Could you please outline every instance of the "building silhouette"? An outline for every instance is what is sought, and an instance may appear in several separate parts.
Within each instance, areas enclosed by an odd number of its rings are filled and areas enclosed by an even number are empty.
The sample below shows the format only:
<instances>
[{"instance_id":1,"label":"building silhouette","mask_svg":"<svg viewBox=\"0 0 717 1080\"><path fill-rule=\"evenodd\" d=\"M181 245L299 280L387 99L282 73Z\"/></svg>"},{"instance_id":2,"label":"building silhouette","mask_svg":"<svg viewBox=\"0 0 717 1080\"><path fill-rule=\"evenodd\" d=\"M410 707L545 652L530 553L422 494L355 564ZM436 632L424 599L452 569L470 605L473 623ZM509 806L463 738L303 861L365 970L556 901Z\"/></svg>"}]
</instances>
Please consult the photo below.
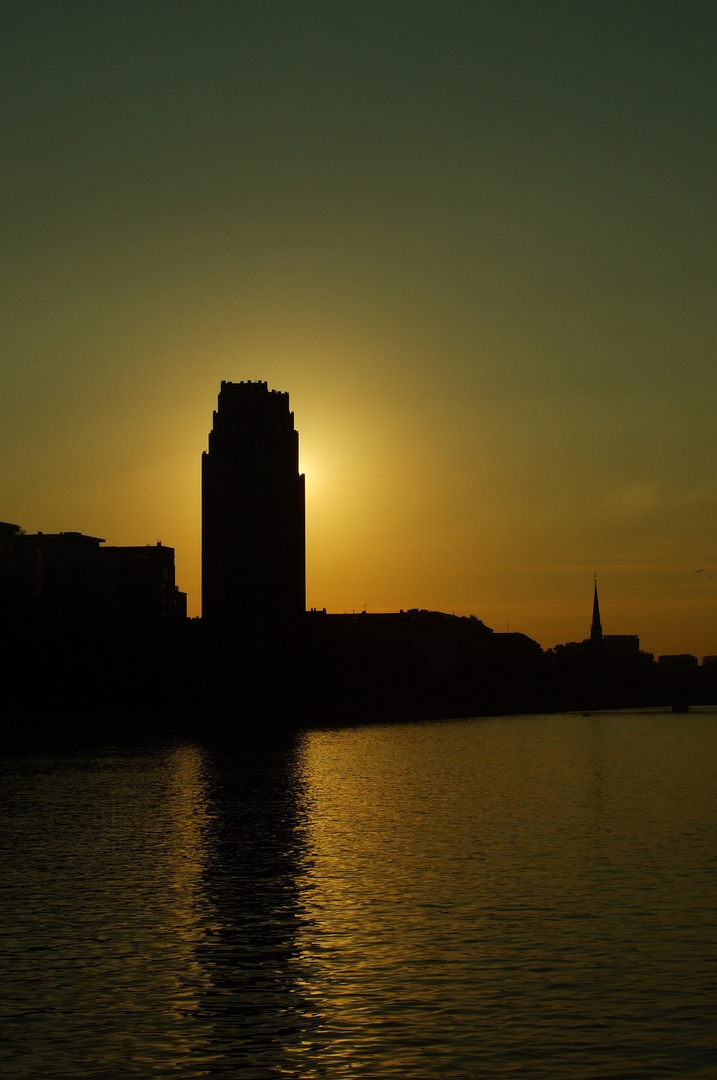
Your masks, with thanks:
<instances>
[{"instance_id":1,"label":"building silhouette","mask_svg":"<svg viewBox=\"0 0 717 1080\"><path fill-rule=\"evenodd\" d=\"M593 611L589 644L605 653L627 658L639 655L640 651L639 636L628 634L604 634L602 628L599 605L597 585L597 580L595 580L594 588Z\"/></svg>"},{"instance_id":2,"label":"building silhouette","mask_svg":"<svg viewBox=\"0 0 717 1080\"><path fill-rule=\"evenodd\" d=\"M639 635L605 634L602 627L596 576L594 584L592 615L589 638L579 642L569 642L557 647L573 653L587 651L595 655L610 655L629 659L638 656L640 652Z\"/></svg>"},{"instance_id":3,"label":"building silhouette","mask_svg":"<svg viewBox=\"0 0 717 1080\"><path fill-rule=\"evenodd\" d=\"M601 644L603 641L603 634L600 615L599 603L597 585L597 581L595 578L594 587L593 611L591 627L590 639L593 644Z\"/></svg>"},{"instance_id":4,"label":"building silhouette","mask_svg":"<svg viewBox=\"0 0 717 1080\"><path fill-rule=\"evenodd\" d=\"M208 447L202 458L202 614L207 623L256 630L274 630L292 625L305 613L305 485L298 467L298 437L287 393L267 389L267 382L222 382Z\"/></svg>"},{"instance_id":5,"label":"building silhouette","mask_svg":"<svg viewBox=\"0 0 717 1080\"><path fill-rule=\"evenodd\" d=\"M18 525L0 522L0 618L15 624L26 622L52 624L74 629L102 625L148 626L184 618L186 614L186 596L175 584L174 549L161 544L130 547L103 547L104 539L73 532L27 534Z\"/></svg>"}]
</instances>

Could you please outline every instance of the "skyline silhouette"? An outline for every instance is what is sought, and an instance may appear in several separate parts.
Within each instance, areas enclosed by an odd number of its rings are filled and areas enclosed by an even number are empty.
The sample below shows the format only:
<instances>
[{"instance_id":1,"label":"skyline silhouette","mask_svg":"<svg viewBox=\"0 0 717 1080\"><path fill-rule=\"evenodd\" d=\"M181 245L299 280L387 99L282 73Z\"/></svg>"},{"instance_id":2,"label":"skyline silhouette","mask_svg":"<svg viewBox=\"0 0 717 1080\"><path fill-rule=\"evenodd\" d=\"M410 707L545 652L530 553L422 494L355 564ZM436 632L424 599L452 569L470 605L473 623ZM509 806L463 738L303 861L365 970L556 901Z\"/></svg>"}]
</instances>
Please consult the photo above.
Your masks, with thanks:
<instances>
[{"instance_id":1,"label":"skyline silhouette","mask_svg":"<svg viewBox=\"0 0 717 1080\"><path fill-rule=\"evenodd\" d=\"M327 609L306 606L306 533L305 476L299 472L299 436L289 404L289 393L269 388L267 381L222 382L206 451L202 451L202 580L206 599L202 619L212 633L240 634L246 639L281 633L305 633L305 615L327 615ZM105 540L75 531L29 534L20 526L0 521L0 597L8 626L19 620L80 628L98 622L142 628L187 617L187 597L175 583L174 550L158 541L155 546L100 547ZM642 655L639 634L604 634L595 571L590 634L582 640L556 643L555 650L575 654L584 651L628 658ZM683 650L657 656L667 671L690 671L700 658ZM448 613L428 609L420 605L397 613L446 618ZM396 618L396 611L376 613L365 624L377 628L379 619ZM702 654L705 666L714 667L715 653ZM532 639L513 630L513 638ZM330 618L335 626L340 609ZM367 615L366 604L358 614Z\"/></svg>"},{"instance_id":2,"label":"skyline silhouette","mask_svg":"<svg viewBox=\"0 0 717 1080\"><path fill-rule=\"evenodd\" d=\"M169 672L184 664L194 706L215 709L232 696L229 689L240 672L245 698L263 713L285 708L305 718L307 709L357 720L370 709L374 717L452 716L481 712L571 708L580 702L589 708L672 702L674 708L686 711L690 702L708 699L717 671L717 656L705 654L701 669L696 656L684 652L657 656L641 651L638 634L604 634L595 571L590 636L546 650L522 632L496 632L473 614L468 618L420 607L391 612L327 613L327 609L306 608L305 477L299 473L299 436L286 392L269 389L267 381L222 382L202 466L203 579L206 601L200 630L179 633L187 614L186 596L175 583L174 550L158 543L153 547L101 547L105 540L75 532L29 535L17 525L0 522L0 604L4 633L18 645L38 631L71 651L96 631L119 657L132 636L153 635ZM106 677L104 661L90 655L86 661L99 686ZM157 679L148 673L137 682L138 694L156 695ZM53 692L42 652L38 653L38 683ZM133 686L140 674L130 664L124 679ZM83 695L82 678L75 677L69 693Z\"/></svg>"},{"instance_id":3,"label":"skyline silhouette","mask_svg":"<svg viewBox=\"0 0 717 1080\"><path fill-rule=\"evenodd\" d=\"M308 607L396 612L420 605L519 629L546 647L582 638L590 577L597 567L612 634L635 633L652 653L711 653L717 624L717 483L714 476L715 202L713 195L717 10L697 0L583 4L518 0L329 3L325 0L173 2L171 18L162 5L28 2L6 6L0 49L6 153L0 184L7 224L2 249L0 476L4 517L27 528L107 536L118 546L171 543L192 616L200 612L200 461L215 389L222 378L289 387L301 438L300 472L306 476Z\"/></svg>"}]
</instances>

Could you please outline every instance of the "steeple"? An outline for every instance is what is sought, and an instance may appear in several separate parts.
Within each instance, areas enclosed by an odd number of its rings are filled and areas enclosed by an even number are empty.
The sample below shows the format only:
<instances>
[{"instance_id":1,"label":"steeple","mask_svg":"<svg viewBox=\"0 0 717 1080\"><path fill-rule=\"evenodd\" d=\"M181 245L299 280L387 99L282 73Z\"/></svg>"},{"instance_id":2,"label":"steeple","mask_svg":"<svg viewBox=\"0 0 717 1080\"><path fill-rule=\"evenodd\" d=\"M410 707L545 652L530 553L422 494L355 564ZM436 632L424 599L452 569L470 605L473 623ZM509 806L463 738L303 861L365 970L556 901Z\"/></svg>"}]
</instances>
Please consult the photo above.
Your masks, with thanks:
<instances>
[{"instance_id":1,"label":"steeple","mask_svg":"<svg viewBox=\"0 0 717 1080\"><path fill-rule=\"evenodd\" d=\"M598 595L596 574L595 573L594 590L593 611L590 637L591 643L600 644L603 638L603 633L601 624Z\"/></svg>"}]
</instances>

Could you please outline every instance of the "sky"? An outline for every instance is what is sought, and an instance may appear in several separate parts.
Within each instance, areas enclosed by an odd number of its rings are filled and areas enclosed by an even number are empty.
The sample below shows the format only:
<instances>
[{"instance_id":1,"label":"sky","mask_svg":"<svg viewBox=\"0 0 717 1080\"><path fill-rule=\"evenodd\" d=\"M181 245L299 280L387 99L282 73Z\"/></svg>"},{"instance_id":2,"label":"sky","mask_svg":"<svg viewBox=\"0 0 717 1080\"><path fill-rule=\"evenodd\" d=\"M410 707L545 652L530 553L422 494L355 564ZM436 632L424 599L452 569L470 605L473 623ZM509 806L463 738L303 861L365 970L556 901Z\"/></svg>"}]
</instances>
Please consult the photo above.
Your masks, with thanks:
<instances>
[{"instance_id":1,"label":"sky","mask_svg":"<svg viewBox=\"0 0 717 1080\"><path fill-rule=\"evenodd\" d=\"M334 611L427 608L477 616L496 630L521 631L547 647L588 636L596 571L605 633L637 633L648 651L717 654L717 479L715 459L717 5L706 0L62 0L5 0L0 7L1 238L0 251L0 518L36 532L80 531L119 544L165 543L176 548L177 582L200 613L200 465L221 381L261 380L291 395L307 486L307 605Z\"/></svg>"}]
</instances>

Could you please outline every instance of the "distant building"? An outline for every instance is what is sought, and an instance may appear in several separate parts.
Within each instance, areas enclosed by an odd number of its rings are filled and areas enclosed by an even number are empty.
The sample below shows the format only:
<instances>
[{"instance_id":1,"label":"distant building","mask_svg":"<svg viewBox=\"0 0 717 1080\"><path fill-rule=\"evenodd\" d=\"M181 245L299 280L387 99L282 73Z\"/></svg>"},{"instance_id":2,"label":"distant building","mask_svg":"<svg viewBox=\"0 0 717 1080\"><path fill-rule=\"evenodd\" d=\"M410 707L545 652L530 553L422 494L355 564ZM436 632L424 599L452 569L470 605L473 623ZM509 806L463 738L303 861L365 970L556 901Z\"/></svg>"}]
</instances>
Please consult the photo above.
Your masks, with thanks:
<instances>
[{"instance_id":1,"label":"distant building","mask_svg":"<svg viewBox=\"0 0 717 1080\"><path fill-rule=\"evenodd\" d=\"M591 625L590 640L594 645L600 645L603 640L603 634L600 616L597 582L595 578L594 587L593 612Z\"/></svg>"},{"instance_id":2,"label":"distant building","mask_svg":"<svg viewBox=\"0 0 717 1080\"><path fill-rule=\"evenodd\" d=\"M267 389L267 382L222 382L208 447L202 458L202 616L209 623L268 629L290 625L305 613L305 480L298 467L298 436L289 407L289 394Z\"/></svg>"},{"instance_id":3,"label":"distant building","mask_svg":"<svg viewBox=\"0 0 717 1080\"><path fill-rule=\"evenodd\" d=\"M99 549L101 574L101 594L103 609L112 619L136 622L171 621L186 618L186 593L180 591L175 584L174 549L158 543L154 545L123 547L107 547Z\"/></svg>"},{"instance_id":4,"label":"distant building","mask_svg":"<svg viewBox=\"0 0 717 1080\"><path fill-rule=\"evenodd\" d=\"M625 658L636 657L640 652L639 635L607 635L603 633L600 611L597 584L595 579L594 587L592 617L589 638L579 642L569 642L559 647L566 652L579 653L588 650Z\"/></svg>"},{"instance_id":5,"label":"distant building","mask_svg":"<svg viewBox=\"0 0 717 1080\"><path fill-rule=\"evenodd\" d=\"M603 635L602 642L602 650L613 655L627 657L637 655L640 651L639 635Z\"/></svg>"},{"instance_id":6,"label":"distant building","mask_svg":"<svg viewBox=\"0 0 717 1080\"><path fill-rule=\"evenodd\" d=\"M450 672L467 655L472 655L479 649L495 643L497 639L510 637L511 641L507 648L515 647L515 639L530 640L519 634L497 635L474 616L464 617L416 608L398 612L374 613L361 612L328 614L323 610L312 609L307 616L307 629L322 631L334 642L341 640L345 643L347 653L352 652L359 643L369 641L388 643L410 643L422 657L431 672ZM540 647L531 642L539 652Z\"/></svg>"},{"instance_id":7,"label":"distant building","mask_svg":"<svg viewBox=\"0 0 717 1080\"><path fill-rule=\"evenodd\" d=\"M102 547L103 539L74 532L25 534L16 524L0 523L0 617L5 621L38 620L63 625L123 624L144 625L186 617L186 595L175 586L174 549L162 545L139 547Z\"/></svg>"},{"instance_id":8,"label":"distant building","mask_svg":"<svg viewBox=\"0 0 717 1080\"><path fill-rule=\"evenodd\" d=\"M601 621L597 585L597 580L595 580L594 587L593 610L590 638L584 643L605 653L615 656L628 658L636 656L640 653L639 635L607 635L603 633Z\"/></svg>"},{"instance_id":9,"label":"distant building","mask_svg":"<svg viewBox=\"0 0 717 1080\"><path fill-rule=\"evenodd\" d=\"M658 657L658 665L663 669L670 672L679 673L689 673L697 670L698 666L698 661L696 656L689 654L663 654Z\"/></svg>"}]
</instances>

